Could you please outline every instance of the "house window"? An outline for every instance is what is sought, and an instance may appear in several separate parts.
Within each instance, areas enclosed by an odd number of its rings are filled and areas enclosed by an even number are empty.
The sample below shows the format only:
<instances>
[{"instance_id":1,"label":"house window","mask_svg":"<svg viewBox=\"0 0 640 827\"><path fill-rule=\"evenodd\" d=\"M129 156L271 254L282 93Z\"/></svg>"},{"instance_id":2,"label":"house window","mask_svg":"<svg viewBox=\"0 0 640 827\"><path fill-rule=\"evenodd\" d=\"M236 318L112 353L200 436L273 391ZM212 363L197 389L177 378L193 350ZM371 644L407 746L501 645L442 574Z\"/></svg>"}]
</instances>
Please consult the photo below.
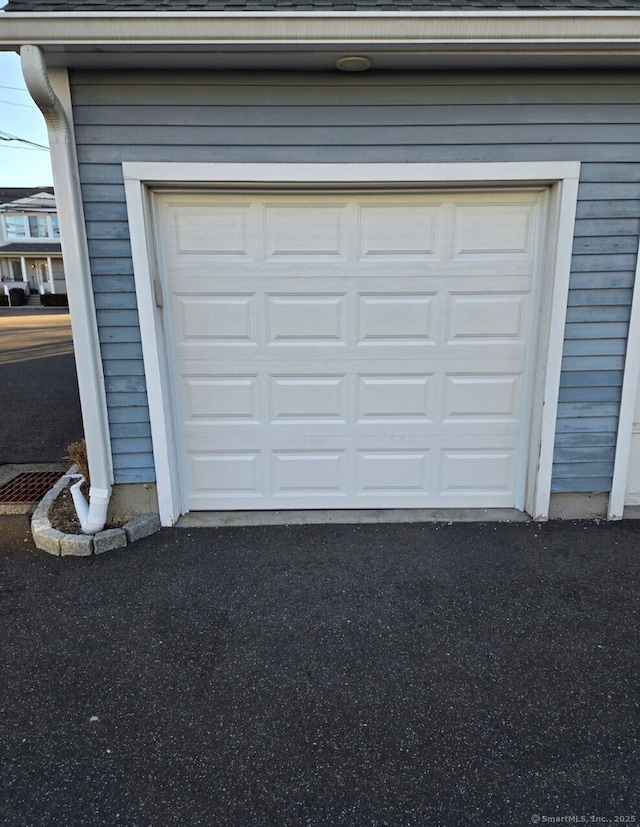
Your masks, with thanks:
<instances>
[{"instance_id":1,"label":"house window","mask_svg":"<svg viewBox=\"0 0 640 827\"><path fill-rule=\"evenodd\" d=\"M48 238L48 230L46 216L42 215L28 216L29 232L31 238Z\"/></svg>"},{"instance_id":2,"label":"house window","mask_svg":"<svg viewBox=\"0 0 640 827\"><path fill-rule=\"evenodd\" d=\"M59 239L60 235L57 215L50 216L43 214L39 215L8 215L4 216L5 239L21 239L25 238L40 239L52 238Z\"/></svg>"},{"instance_id":3,"label":"house window","mask_svg":"<svg viewBox=\"0 0 640 827\"><path fill-rule=\"evenodd\" d=\"M5 216L5 228L6 238L23 238L27 236L24 218L23 216Z\"/></svg>"},{"instance_id":4,"label":"house window","mask_svg":"<svg viewBox=\"0 0 640 827\"><path fill-rule=\"evenodd\" d=\"M12 260L11 264L13 279L17 281L23 281L22 269L20 260Z\"/></svg>"}]
</instances>

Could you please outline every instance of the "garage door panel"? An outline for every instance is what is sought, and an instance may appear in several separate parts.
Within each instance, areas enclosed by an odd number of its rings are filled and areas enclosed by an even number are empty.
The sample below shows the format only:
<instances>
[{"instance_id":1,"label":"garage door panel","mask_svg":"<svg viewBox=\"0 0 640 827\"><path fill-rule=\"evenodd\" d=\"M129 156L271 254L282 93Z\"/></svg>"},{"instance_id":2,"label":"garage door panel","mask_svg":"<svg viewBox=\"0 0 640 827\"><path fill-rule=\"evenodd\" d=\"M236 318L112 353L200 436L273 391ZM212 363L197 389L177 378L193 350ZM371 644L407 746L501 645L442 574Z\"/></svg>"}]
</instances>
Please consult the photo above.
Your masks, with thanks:
<instances>
[{"instance_id":1,"label":"garage door panel","mask_svg":"<svg viewBox=\"0 0 640 827\"><path fill-rule=\"evenodd\" d=\"M244 259L250 257L249 241L250 207L246 205L222 204L214 207L180 207L175 211L174 232L170 237L170 251L177 259L189 255L206 255L207 260L221 259L227 261L231 258Z\"/></svg>"},{"instance_id":2,"label":"garage door panel","mask_svg":"<svg viewBox=\"0 0 640 827\"><path fill-rule=\"evenodd\" d=\"M260 450L248 450L223 450L207 453L203 452L188 454L191 485L190 496L195 499L210 496L218 498L263 498L260 468L262 462Z\"/></svg>"},{"instance_id":3,"label":"garage door panel","mask_svg":"<svg viewBox=\"0 0 640 827\"><path fill-rule=\"evenodd\" d=\"M426 448L409 439L395 448L383 447L380 439L365 447L350 449L299 443L292 447L232 448L233 442L226 450L212 451L200 450L186 456L191 469L192 487L189 495L191 507L196 508L209 496L221 508L268 508L272 499L278 500L278 508L349 507L382 507L386 500L391 507L401 505L403 498L408 497L412 507L480 507L489 507L496 499L503 504L513 500L514 475L517 469L517 447L506 445L482 450L451 446ZM334 505L322 505L323 497L328 497Z\"/></svg>"},{"instance_id":4,"label":"garage door panel","mask_svg":"<svg viewBox=\"0 0 640 827\"><path fill-rule=\"evenodd\" d=\"M361 345L416 344L435 344L435 332L433 328L433 305L437 294L421 292L404 292L400 294L389 291L389 293L377 293L371 294L361 293L357 294L357 343Z\"/></svg>"},{"instance_id":5,"label":"garage door panel","mask_svg":"<svg viewBox=\"0 0 640 827\"><path fill-rule=\"evenodd\" d=\"M446 384L444 394L444 422L448 424L495 423L518 422L521 402L520 392L521 388L521 378L518 374L502 375L480 373L476 374L450 374L446 376Z\"/></svg>"},{"instance_id":6,"label":"garage door panel","mask_svg":"<svg viewBox=\"0 0 640 827\"><path fill-rule=\"evenodd\" d=\"M377 450L373 448L367 448L357 451L357 469L356 496L394 498L408 494L425 498L432 494L434 471L433 466L435 450L431 449L395 449Z\"/></svg>"},{"instance_id":7,"label":"garage door panel","mask_svg":"<svg viewBox=\"0 0 640 827\"><path fill-rule=\"evenodd\" d=\"M345 204L333 204L318 205L306 203L301 203L294 206L288 206L269 204L264 205L264 228L266 241L264 255L265 260L294 266L298 258L307 263L312 259L318 259L322 261L340 259L346 260L348 255L347 238L344 217Z\"/></svg>"},{"instance_id":8,"label":"garage door panel","mask_svg":"<svg viewBox=\"0 0 640 827\"><path fill-rule=\"evenodd\" d=\"M268 421L273 424L314 424L329 423L346 426L348 417L347 406L347 375L305 374L300 375L280 374L269 376L269 408Z\"/></svg>"},{"instance_id":9,"label":"garage door panel","mask_svg":"<svg viewBox=\"0 0 640 827\"><path fill-rule=\"evenodd\" d=\"M208 376L186 376L181 384L185 421L189 420L236 424L259 424L261 420L260 401L260 382L257 374L231 375Z\"/></svg>"},{"instance_id":10,"label":"garage door panel","mask_svg":"<svg viewBox=\"0 0 640 827\"><path fill-rule=\"evenodd\" d=\"M448 342L501 343L507 340L524 342L526 334L527 309L529 293L458 294L454 293L449 297L449 312L446 338Z\"/></svg>"},{"instance_id":11,"label":"garage door panel","mask_svg":"<svg viewBox=\"0 0 640 827\"><path fill-rule=\"evenodd\" d=\"M188 345L191 340L204 340L211 344L222 343L226 345L239 344L257 344L257 312L255 295L250 293L240 294L219 294L211 296L181 296L178 301L179 322L182 340Z\"/></svg>"},{"instance_id":12,"label":"garage door panel","mask_svg":"<svg viewBox=\"0 0 640 827\"><path fill-rule=\"evenodd\" d=\"M434 374L418 373L412 374L396 371L392 373L380 374L358 374L357 379L358 386L356 391L357 409L356 415L358 424L379 425L383 424L396 425L416 424L425 425L433 422L436 415L434 410L435 402Z\"/></svg>"},{"instance_id":13,"label":"garage door panel","mask_svg":"<svg viewBox=\"0 0 640 827\"><path fill-rule=\"evenodd\" d=\"M308 292L304 293L271 294L267 295L267 344L271 346L280 344L306 346L318 343L345 346L347 333L347 296L343 293L328 294Z\"/></svg>"},{"instance_id":14,"label":"garage door panel","mask_svg":"<svg viewBox=\"0 0 640 827\"><path fill-rule=\"evenodd\" d=\"M361 292L351 295L341 291L329 291L315 290L266 293L262 296L247 292L218 292L212 295L179 295L174 298L174 317L183 347L192 344L212 346L265 343L276 346L311 343L386 347L390 345L419 346L479 344L484 345L526 343L529 326L529 293L517 292L486 293L452 292L447 295L415 291Z\"/></svg>"},{"instance_id":15,"label":"garage door panel","mask_svg":"<svg viewBox=\"0 0 640 827\"><path fill-rule=\"evenodd\" d=\"M358 258L368 264L377 261L389 261L396 265L400 262L405 263L409 261L434 261L441 257L442 240L439 232L439 205L419 205L408 203L360 205L358 224Z\"/></svg>"},{"instance_id":16,"label":"garage door panel","mask_svg":"<svg viewBox=\"0 0 640 827\"><path fill-rule=\"evenodd\" d=\"M159 197L160 239L175 418L185 509L514 506L522 490L526 456L537 272L542 227L539 192L428 194L262 194Z\"/></svg>"},{"instance_id":17,"label":"garage door panel","mask_svg":"<svg viewBox=\"0 0 640 827\"><path fill-rule=\"evenodd\" d=\"M362 425L387 423L454 424L459 420L466 426L472 423L518 421L521 408L522 383L520 374L513 372L516 360L496 360L491 373L487 372L485 360L477 359L477 371L469 358L445 363L451 370L434 370L430 374L424 368L437 367L421 360L415 367L423 370L408 370L407 360L378 360L370 363L370 370L362 372L359 360L310 361L266 361L260 364L260 374L253 360L234 361L234 373L224 371L205 373L200 362L185 362L179 381L185 418L223 417L231 421L235 411L240 426L250 417L274 424L298 421L310 417L320 421L330 419L337 423Z\"/></svg>"},{"instance_id":18,"label":"garage door panel","mask_svg":"<svg viewBox=\"0 0 640 827\"><path fill-rule=\"evenodd\" d=\"M512 491L514 483L514 475L517 459L517 448L508 449L479 450L467 449L450 449L442 451L441 477L440 494L446 497L451 495L486 496L488 492L497 492L507 495Z\"/></svg>"},{"instance_id":19,"label":"garage door panel","mask_svg":"<svg viewBox=\"0 0 640 827\"><path fill-rule=\"evenodd\" d=\"M535 240L535 232L536 218L535 205L499 204L489 205L485 202L481 204L456 205L454 212L453 247L453 259L460 258L477 260L486 258L492 261L521 260L532 261L536 251Z\"/></svg>"},{"instance_id":20,"label":"garage door panel","mask_svg":"<svg viewBox=\"0 0 640 827\"><path fill-rule=\"evenodd\" d=\"M270 496L277 498L306 498L310 496L327 496L331 498L344 498L348 496L348 475L346 465L346 450L311 449L306 447L295 449L275 449L270 452L271 478L271 487Z\"/></svg>"}]
</instances>

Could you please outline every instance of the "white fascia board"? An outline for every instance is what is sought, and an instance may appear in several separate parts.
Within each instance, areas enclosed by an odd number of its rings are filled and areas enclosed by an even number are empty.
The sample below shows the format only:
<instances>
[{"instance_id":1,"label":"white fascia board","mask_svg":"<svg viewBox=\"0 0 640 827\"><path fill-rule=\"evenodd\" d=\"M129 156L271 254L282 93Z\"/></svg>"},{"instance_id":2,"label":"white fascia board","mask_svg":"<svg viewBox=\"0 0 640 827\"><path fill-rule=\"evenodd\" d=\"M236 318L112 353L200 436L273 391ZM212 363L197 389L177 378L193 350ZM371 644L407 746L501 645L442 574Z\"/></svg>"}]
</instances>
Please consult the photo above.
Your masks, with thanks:
<instances>
[{"instance_id":1,"label":"white fascia board","mask_svg":"<svg viewBox=\"0 0 640 827\"><path fill-rule=\"evenodd\" d=\"M516 12L510 10L473 12L286 12L221 12L81 13L57 13L5 14L0 16L0 48L9 49L27 43L43 47L96 45L119 47L126 45L235 45L247 48L269 45L300 45L365 47L371 50L378 48L462 49L469 47L489 46L507 50L511 48L550 50L577 49L581 51L630 49L636 52L640 47L640 11Z\"/></svg>"}]
</instances>

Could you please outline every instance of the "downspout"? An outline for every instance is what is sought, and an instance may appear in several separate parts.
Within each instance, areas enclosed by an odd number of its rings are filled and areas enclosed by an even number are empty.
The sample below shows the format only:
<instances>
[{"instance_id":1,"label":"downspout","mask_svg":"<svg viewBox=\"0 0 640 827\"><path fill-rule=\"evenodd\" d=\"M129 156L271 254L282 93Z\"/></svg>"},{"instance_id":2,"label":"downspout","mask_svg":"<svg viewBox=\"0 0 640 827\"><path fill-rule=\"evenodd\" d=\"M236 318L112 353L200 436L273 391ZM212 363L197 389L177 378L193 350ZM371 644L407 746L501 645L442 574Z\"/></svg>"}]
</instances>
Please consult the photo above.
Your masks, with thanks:
<instances>
[{"instance_id":1,"label":"downspout","mask_svg":"<svg viewBox=\"0 0 640 827\"><path fill-rule=\"evenodd\" d=\"M91 282L90 266L77 161L71 126L62 104L52 89L41 48L25 44L20 50L23 74L29 93L43 114L47 125L63 255L67 279L67 289L81 408L91 484L88 504L79 490L73 493L82 529L85 534L96 534L104 528L113 482L113 472L105 389L94 300Z\"/></svg>"}]
</instances>

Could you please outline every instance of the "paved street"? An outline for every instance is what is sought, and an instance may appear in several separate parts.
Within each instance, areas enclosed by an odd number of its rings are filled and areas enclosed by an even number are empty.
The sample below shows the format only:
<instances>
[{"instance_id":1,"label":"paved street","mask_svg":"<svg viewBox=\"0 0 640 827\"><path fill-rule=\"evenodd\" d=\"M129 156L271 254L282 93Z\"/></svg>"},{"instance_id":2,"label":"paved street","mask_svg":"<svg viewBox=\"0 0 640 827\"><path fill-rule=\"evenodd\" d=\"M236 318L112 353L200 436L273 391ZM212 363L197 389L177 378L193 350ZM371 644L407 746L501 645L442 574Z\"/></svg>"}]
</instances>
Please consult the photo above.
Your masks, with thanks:
<instances>
[{"instance_id":1,"label":"paved street","mask_svg":"<svg viewBox=\"0 0 640 827\"><path fill-rule=\"evenodd\" d=\"M77 384L68 313L62 310L36 308L0 308L0 466L15 463L55 463L64 459L67 445L83 437Z\"/></svg>"}]
</instances>

